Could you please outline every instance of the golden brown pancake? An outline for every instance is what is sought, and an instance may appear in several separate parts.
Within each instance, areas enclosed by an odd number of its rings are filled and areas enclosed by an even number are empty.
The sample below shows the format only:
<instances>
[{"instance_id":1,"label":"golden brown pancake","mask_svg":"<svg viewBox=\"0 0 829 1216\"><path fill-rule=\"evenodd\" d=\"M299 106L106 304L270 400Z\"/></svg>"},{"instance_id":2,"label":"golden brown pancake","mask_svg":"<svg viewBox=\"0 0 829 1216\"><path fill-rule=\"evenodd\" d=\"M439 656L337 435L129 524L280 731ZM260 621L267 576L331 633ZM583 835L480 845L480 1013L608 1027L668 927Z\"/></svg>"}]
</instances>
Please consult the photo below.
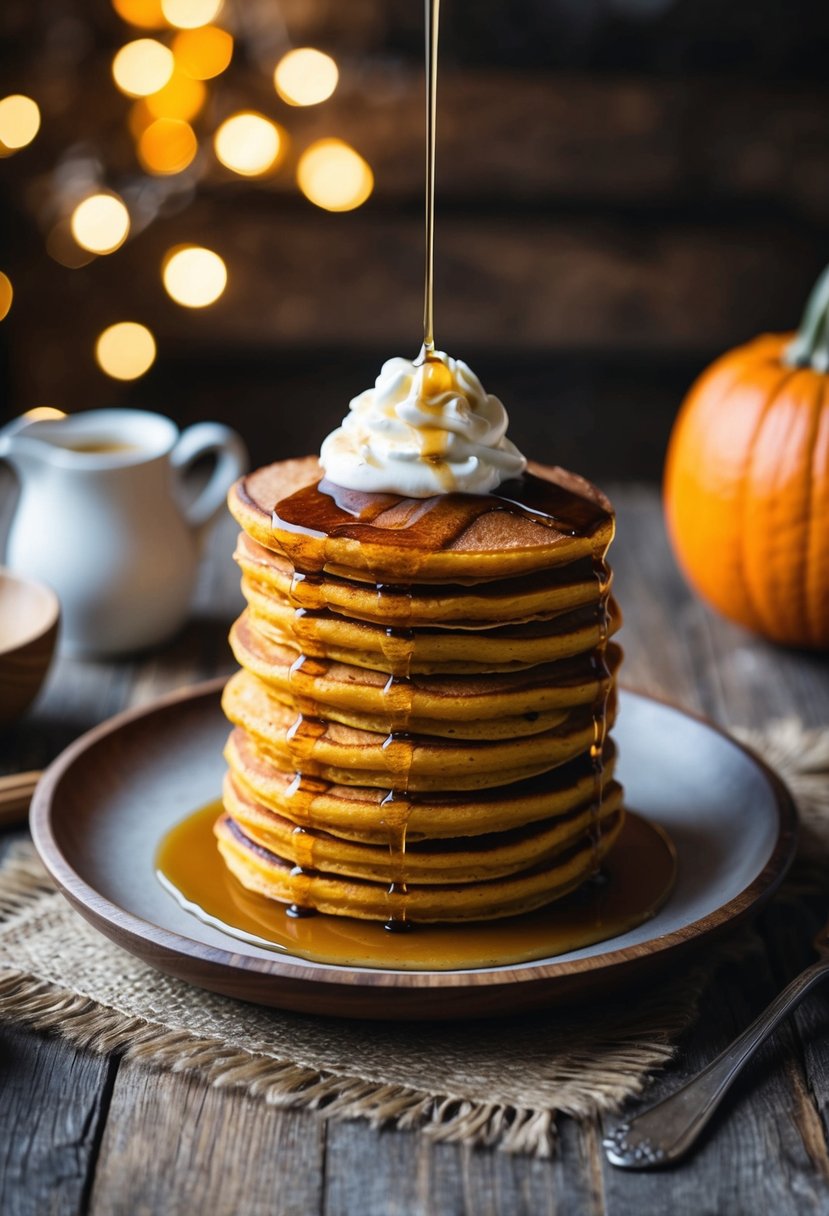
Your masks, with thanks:
<instances>
[{"instance_id":1,"label":"golden brown pancake","mask_svg":"<svg viewBox=\"0 0 829 1216\"><path fill-rule=\"evenodd\" d=\"M477 630L411 629L412 648L407 667L412 674L432 673L459 674L513 670L568 658L598 646L601 636L612 636L621 625L621 616L614 600L609 601L609 622L599 622L593 606L571 610L547 620ZM297 652L393 673L398 648L389 644L388 631L379 625L351 620L325 610L296 618L296 610L281 601L269 600L243 578L242 587L254 625L271 643L293 646Z\"/></svg>"},{"instance_id":2,"label":"golden brown pancake","mask_svg":"<svg viewBox=\"0 0 829 1216\"><path fill-rule=\"evenodd\" d=\"M243 670L229 679L222 698L223 711L232 723L248 733L277 764L337 783L394 787L400 765L394 748L389 745L389 733L364 731L332 720L321 723L313 738L296 743L297 712L276 699L262 681ZM491 740L455 740L410 734L405 743L407 788L413 791L479 789L525 778L562 764L589 748L595 731L591 711L579 708L571 711L560 725L539 735L534 733L522 737ZM608 705L608 722L614 720L615 704Z\"/></svg>"},{"instance_id":3,"label":"golden brown pancake","mask_svg":"<svg viewBox=\"0 0 829 1216\"><path fill-rule=\"evenodd\" d=\"M614 678L622 659L619 646L609 643L606 653L607 676L598 669L591 652L554 663L501 673L481 673L471 676L411 675L411 717L445 721L462 737L467 724L500 717L525 717L531 730L532 716L553 709L593 704ZM338 711L388 716L388 706L384 692L388 685L389 673L332 661L313 663L313 680L303 680L302 664L291 673L297 662L297 652L292 646L281 645L264 637L246 611L231 628L230 643L239 664L271 685L275 693L294 704L299 692L322 707L320 715L340 720ZM464 704L465 714L461 720L457 704Z\"/></svg>"},{"instance_id":4,"label":"golden brown pancake","mask_svg":"<svg viewBox=\"0 0 829 1216\"><path fill-rule=\"evenodd\" d=\"M318 591L304 607L325 607L353 618L382 625L406 628L416 625L451 625L455 628L483 628L506 620L517 622L548 618L555 613L597 602L600 590L589 558L565 566L523 577L518 585L515 578L453 585L387 586L379 598L373 584L327 575L323 576ZM241 533L234 556L250 585L258 587L263 594L285 599L303 600L303 585L288 560Z\"/></svg>"},{"instance_id":5,"label":"golden brown pancake","mask_svg":"<svg viewBox=\"0 0 829 1216\"><path fill-rule=\"evenodd\" d=\"M590 798L568 813L516 829L470 837L457 837L406 843L406 881L428 884L472 883L513 874L546 862L582 838L595 823ZM318 828L298 830L294 823L259 803L228 773L224 789L225 810L249 839L291 863L330 875L363 878L388 884L399 878L399 864L390 853L387 842L355 841ZM620 810L622 795L620 785L611 782L604 792L599 823Z\"/></svg>"},{"instance_id":6,"label":"golden brown pancake","mask_svg":"<svg viewBox=\"0 0 829 1216\"><path fill-rule=\"evenodd\" d=\"M407 841L436 840L454 836L474 836L513 829L568 813L596 795L593 762L583 755L573 761L525 781L468 792L432 791L421 796L411 792L407 826ZM280 769L246 732L235 728L228 739L224 754L236 784L250 799L292 821L296 826L317 827L347 839L388 845L388 829L381 806L389 791L378 787L337 784L317 778L298 779L293 769ZM612 740L606 741L601 777L603 791L613 779L616 752Z\"/></svg>"},{"instance_id":7,"label":"golden brown pancake","mask_svg":"<svg viewBox=\"0 0 829 1216\"><path fill-rule=\"evenodd\" d=\"M305 457L263 467L241 479L230 491L228 502L232 515L253 540L291 559L296 568L304 565L295 561L300 540L309 566L332 573L384 583L430 582L498 579L545 570L591 556L613 539L613 510L606 497L586 480L563 469L530 463L528 471L571 498L598 508L601 518L590 535L574 535L520 515L510 515L496 503L441 547L428 537L416 552L400 546L401 525L412 512L411 503L435 502L431 500L395 500L393 496L372 496L391 499L387 510L372 521L372 539L358 539L347 535L315 536L314 520L307 517L307 532L300 538L295 528L274 520L275 506L318 482L323 473L315 457ZM478 498L472 495L447 495L442 498Z\"/></svg>"},{"instance_id":8,"label":"golden brown pancake","mask_svg":"<svg viewBox=\"0 0 829 1216\"><path fill-rule=\"evenodd\" d=\"M584 837L572 848L517 874L477 882L424 885L409 882L401 899L407 919L415 923L493 919L521 914L546 904L574 890L590 876L617 839L623 823L623 812L618 812L603 822L601 836L596 842ZM214 829L223 858L231 871L245 887L283 903L294 903L299 885L291 863L250 840L228 814L219 818ZM390 908L388 883L344 877L321 871L310 871L300 877L303 905L323 913L379 920L389 920Z\"/></svg>"}]
</instances>

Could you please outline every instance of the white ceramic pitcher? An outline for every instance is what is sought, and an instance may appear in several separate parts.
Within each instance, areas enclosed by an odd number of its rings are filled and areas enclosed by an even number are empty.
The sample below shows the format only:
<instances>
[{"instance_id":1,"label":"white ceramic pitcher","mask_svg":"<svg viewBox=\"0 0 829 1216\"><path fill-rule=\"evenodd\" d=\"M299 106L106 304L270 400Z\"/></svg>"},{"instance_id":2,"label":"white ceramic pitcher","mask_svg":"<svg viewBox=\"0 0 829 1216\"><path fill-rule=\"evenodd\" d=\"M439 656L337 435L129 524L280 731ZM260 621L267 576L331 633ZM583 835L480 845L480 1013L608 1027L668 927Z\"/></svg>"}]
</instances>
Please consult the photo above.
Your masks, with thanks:
<instances>
[{"instance_id":1,"label":"white ceramic pitcher","mask_svg":"<svg viewBox=\"0 0 829 1216\"><path fill-rule=\"evenodd\" d=\"M21 493L9 532L6 565L48 583L57 591L62 607L62 649L73 654L108 655L157 644L173 634L186 618L196 575L201 537L222 507L227 489L246 467L247 456L242 439L227 427L211 422L195 424L180 434L174 423L159 414L131 409L106 409L80 413L56 420L28 422L24 415L0 432L0 454L17 470ZM217 458L211 477L194 501L187 503L182 480L195 461L208 454Z\"/></svg>"}]
</instances>

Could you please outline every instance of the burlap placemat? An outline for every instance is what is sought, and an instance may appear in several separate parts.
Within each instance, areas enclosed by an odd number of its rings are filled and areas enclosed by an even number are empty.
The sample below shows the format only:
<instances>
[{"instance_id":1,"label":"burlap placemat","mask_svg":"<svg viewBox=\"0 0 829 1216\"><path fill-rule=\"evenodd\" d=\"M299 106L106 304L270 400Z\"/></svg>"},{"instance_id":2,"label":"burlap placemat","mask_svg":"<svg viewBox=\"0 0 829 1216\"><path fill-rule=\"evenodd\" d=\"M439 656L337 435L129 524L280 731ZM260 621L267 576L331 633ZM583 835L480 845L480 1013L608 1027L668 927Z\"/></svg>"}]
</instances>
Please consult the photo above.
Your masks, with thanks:
<instances>
[{"instance_id":1,"label":"burlap placemat","mask_svg":"<svg viewBox=\"0 0 829 1216\"><path fill-rule=\"evenodd\" d=\"M153 970L106 940L82 920L52 886L28 842L14 849L0 874L0 1014L99 1052L118 1051L159 1068L195 1073L213 1086L237 1086L276 1105L316 1108L327 1117L364 1119L420 1129L437 1139L496 1145L507 1151L549 1155L555 1143L555 1119L560 1113L580 1117L614 1109L641 1090L648 1076L672 1055L675 1038L692 1022L708 972L701 969L637 996L637 1001L608 1002L606 1006L481 1023L448 1025L363 1023L271 1011L201 991ZM829 836L829 731L806 731L795 721L783 720L761 735L742 734L788 781L801 809L807 854L827 856Z\"/></svg>"}]
</instances>

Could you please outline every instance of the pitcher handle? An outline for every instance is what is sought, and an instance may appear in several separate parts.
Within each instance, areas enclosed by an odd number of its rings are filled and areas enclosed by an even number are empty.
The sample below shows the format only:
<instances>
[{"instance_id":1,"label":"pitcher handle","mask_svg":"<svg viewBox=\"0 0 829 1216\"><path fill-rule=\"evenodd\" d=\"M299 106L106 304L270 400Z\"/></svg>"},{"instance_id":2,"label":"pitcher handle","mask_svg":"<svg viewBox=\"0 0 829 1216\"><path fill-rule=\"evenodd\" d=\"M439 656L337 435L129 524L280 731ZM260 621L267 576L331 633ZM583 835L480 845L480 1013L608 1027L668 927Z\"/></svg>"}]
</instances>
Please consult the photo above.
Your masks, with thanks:
<instances>
[{"instance_id":1,"label":"pitcher handle","mask_svg":"<svg viewBox=\"0 0 829 1216\"><path fill-rule=\"evenodd\" d=\"M242 438L231 429L219 423L203 422L192 425L182 433L170 455L171 464L179 479L201 457L211 455L216 456L216 463L208 482L194 500L183 509L186 520L195 531L202 532L215 518L224 504L226 495L233 482L247 470L248 455Z\"/></svg>"}]
</instances>

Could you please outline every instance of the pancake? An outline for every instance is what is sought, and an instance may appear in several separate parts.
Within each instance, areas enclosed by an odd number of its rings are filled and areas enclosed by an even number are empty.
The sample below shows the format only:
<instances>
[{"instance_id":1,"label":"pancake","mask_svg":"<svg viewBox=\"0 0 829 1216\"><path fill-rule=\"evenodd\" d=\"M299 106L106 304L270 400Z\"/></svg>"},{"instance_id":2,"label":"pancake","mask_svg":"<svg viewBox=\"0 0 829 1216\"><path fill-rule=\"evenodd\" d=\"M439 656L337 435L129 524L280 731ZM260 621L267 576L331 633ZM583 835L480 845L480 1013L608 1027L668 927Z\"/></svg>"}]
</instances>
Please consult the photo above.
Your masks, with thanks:
<instances>
[{"instance_id":1,"label":"pancake","mask_svg":"<svg viewBox=\"0 0 829 1216\"><path fill-rule=\"evenodd\" d=\"M400 760L388 733L364 731L332 720L306 719L274 697L263 681L243 670L229 679L222 698L223 710L230 721L254 738L266 753L282 765L338 783L373 785L388 789L400 771ZM480 789L543 772L571 759L589 747L595 734L591 711L575 708L554 729L521 737L492 740L452 740L411 734L399 744L405 753L407 788L414 791L429 789ZM613 722L615 703L607 708L608 722ZM303 724L311 728L309 734L302 731Z\"/></svg>"},{"instance_id":2,"label":"pancake","mask_svg":"<svg viewBox=\"0 0 829 1216\"><path fill-rule=\"evenodd\" d=\"M282 598L307 609L327 608L353 618L382 625L408 628L416 625L445 624L468 629L486 627L503 620L518 622L548 618L558 612L596 602L601 592L590 560L586 558L563 567L523 577L518 586L516 578L451 586L386 586L379 598L374 584L328 575L323 577L309 596L306 580L297 575L289 561L256 542L243 532L239 536L234 557L250 585L257 586L263 595Z\"/></svg>"},{"instance_id":3,"label":"pancake","mask_svg":"<svg viewBox=\"0 0 829 1216\"><path fill-rule=\"evenodd\" d=\"M514 670L570 657L596 647L603 636L612 636L621 625L621 615L614 600L609 600L609 622L600 621L593 605L558 614L549 620L470 631L452 631L448 629L409 629L406 659L409 673L422 674L436 673L457 674ZM310 613L301 609L301 616L288 604L266 598L243 577L242 587L255 627L272 643L294 646L297 652L393 673L400 651L384 627L346 618L326 610Z\"/></svg>"},{"instance_id":4,"label":"pancake","mask_svg":"<svg viewBox=\"0 0 829 1216\"><path fill-rule=\"evenodd\" d=\"M412 674L409 685L412 718L447 721L457 733L463 734L466 720L471 724L494 718L527 717L553 709L594 704L616 676L621 660L621 649L611 642L605 653L606 675L601 672L590 652L562 661L504 673L479 673L471 677ZM325 710L320 715L338 718L338 711L388 715L388 673L329 660L297 665L297 653L293 646L276 643L263 635L247 611L235 623L230 632L231 649L240 665L270 685L276 695L281 694L293 704L299 692ZM459 721L458 704L463 703L467 717ZM313 670L309 679L302 678L305 665Z\"/></svg>"},{"instance_id":5,"label":"pancake","mask_svg":"<svg viewBox=\"0 0 829 1216\"><path fill-rule=\"evenodd\" d=\"M595 823L589 799L567 814L507 832L408 844L406 855L406 882L427 884L472 883L506 876L547 862L581 839ZM224 788L224 804L228 814L251 841L270 851L291 864L327 874L367 879L388 884L399 878L399 865L384 842L358 843L319 829L298 829L294 823L257 803L228 773ZM599 823L620 811L622 792L618 783L612 783L605 792Z\"/></svg>"},{"instance_id":6,"label":"pancake","mask_svg":"<svg viewBox=\"0 0 829 1216\"><path fill-rule=\"evenodd\" d=\"M391 892L391 902L397 896L407 919L415 923L496 919L521 914L542 906L571 892L589 878L616 840L623 826L624 812L618 812L603 822L601 835L597 841L584 837L568 850L514 875L476 882L427 885L407 883L404 893ZM324 913L376 920L390 920L390 893L388 883L343 877L322 871L309 871L298 875L290 863L251 840L227 813L218 820L214 829L221 853L231 873L248 889L283 903L296 904L299 892L302 906Z\"/></svg>"},{"instance_id":7,"label":"pancake","mask_svg":"<svg viewBox=\"0 0 829 1216\"><path fill-rule=\"evenodd\" d=\"M592 761L583 755L573 761L528 780L465 794L458 792L430 792L428 796L410 793L406 841L438 840L454 836L468 837L504 831L565 814L595 796L595 775ZM388 789L366 786L340 785L317 778L299 778L293 769L280 769L243 730L232 731L224 752L236 786L252 800L292 821L295 826L317 827L347 839L384 844L388 849L388 830L381 805L388 796ZM602 793L613 778L616 755L612 740L608 739L604 750L601 775Z\"/></svg>"},{"instance_id":8,"label":"pancake","mask_svg":"<svg viewBox=\"0 0 829 1216\"><path fill-rule=\"evenodd\" d=\"M604 494L584 479L563 469L530 463L528 471L548 493L552 503L575 509L589 522L578 532L553 514L532 516L510 510L512 483L504 483L495 494L483 496L449 494L430 499L402 499L393 495L368 495L324 483L333 499L315 492L323 473L315 456L269 464L244 477L231 489L228 500L231 513L246 533L258 543L287 557L299 572L316 571L367 579L375 584L499 579L546 570L607 550L614 531L613 509ZM460 506L480 511L460 527L453 516ZM528 499L524 486L514 486L514 492ZM277 503L284 513L274 518Z\"/></svg>"},{"instance_id":9,"label":"pancake","mask_svg":"<svg viewBox=\"0 0 829 1216\"><path fill-rule=\"evenodd\" d=\"M428 499L359 493L323 482L313 458L258 469L231 489L229 507L244 530L235 547L247 608L231 630L231 646L241 669L227 682L222 706L234 728L227 743L224 812L214 831L227 868L244 886L300 910L398 923L509 917L553 901L594 875L624 822L623 791L614 779L615 749L607 734L616 713L615 681L622 654L611 638L622 624L605 555L615 529L611 505L599 490L564 470L532 466L527 476L488 495L447 494Z\"/></svg>"}]
</instances>

